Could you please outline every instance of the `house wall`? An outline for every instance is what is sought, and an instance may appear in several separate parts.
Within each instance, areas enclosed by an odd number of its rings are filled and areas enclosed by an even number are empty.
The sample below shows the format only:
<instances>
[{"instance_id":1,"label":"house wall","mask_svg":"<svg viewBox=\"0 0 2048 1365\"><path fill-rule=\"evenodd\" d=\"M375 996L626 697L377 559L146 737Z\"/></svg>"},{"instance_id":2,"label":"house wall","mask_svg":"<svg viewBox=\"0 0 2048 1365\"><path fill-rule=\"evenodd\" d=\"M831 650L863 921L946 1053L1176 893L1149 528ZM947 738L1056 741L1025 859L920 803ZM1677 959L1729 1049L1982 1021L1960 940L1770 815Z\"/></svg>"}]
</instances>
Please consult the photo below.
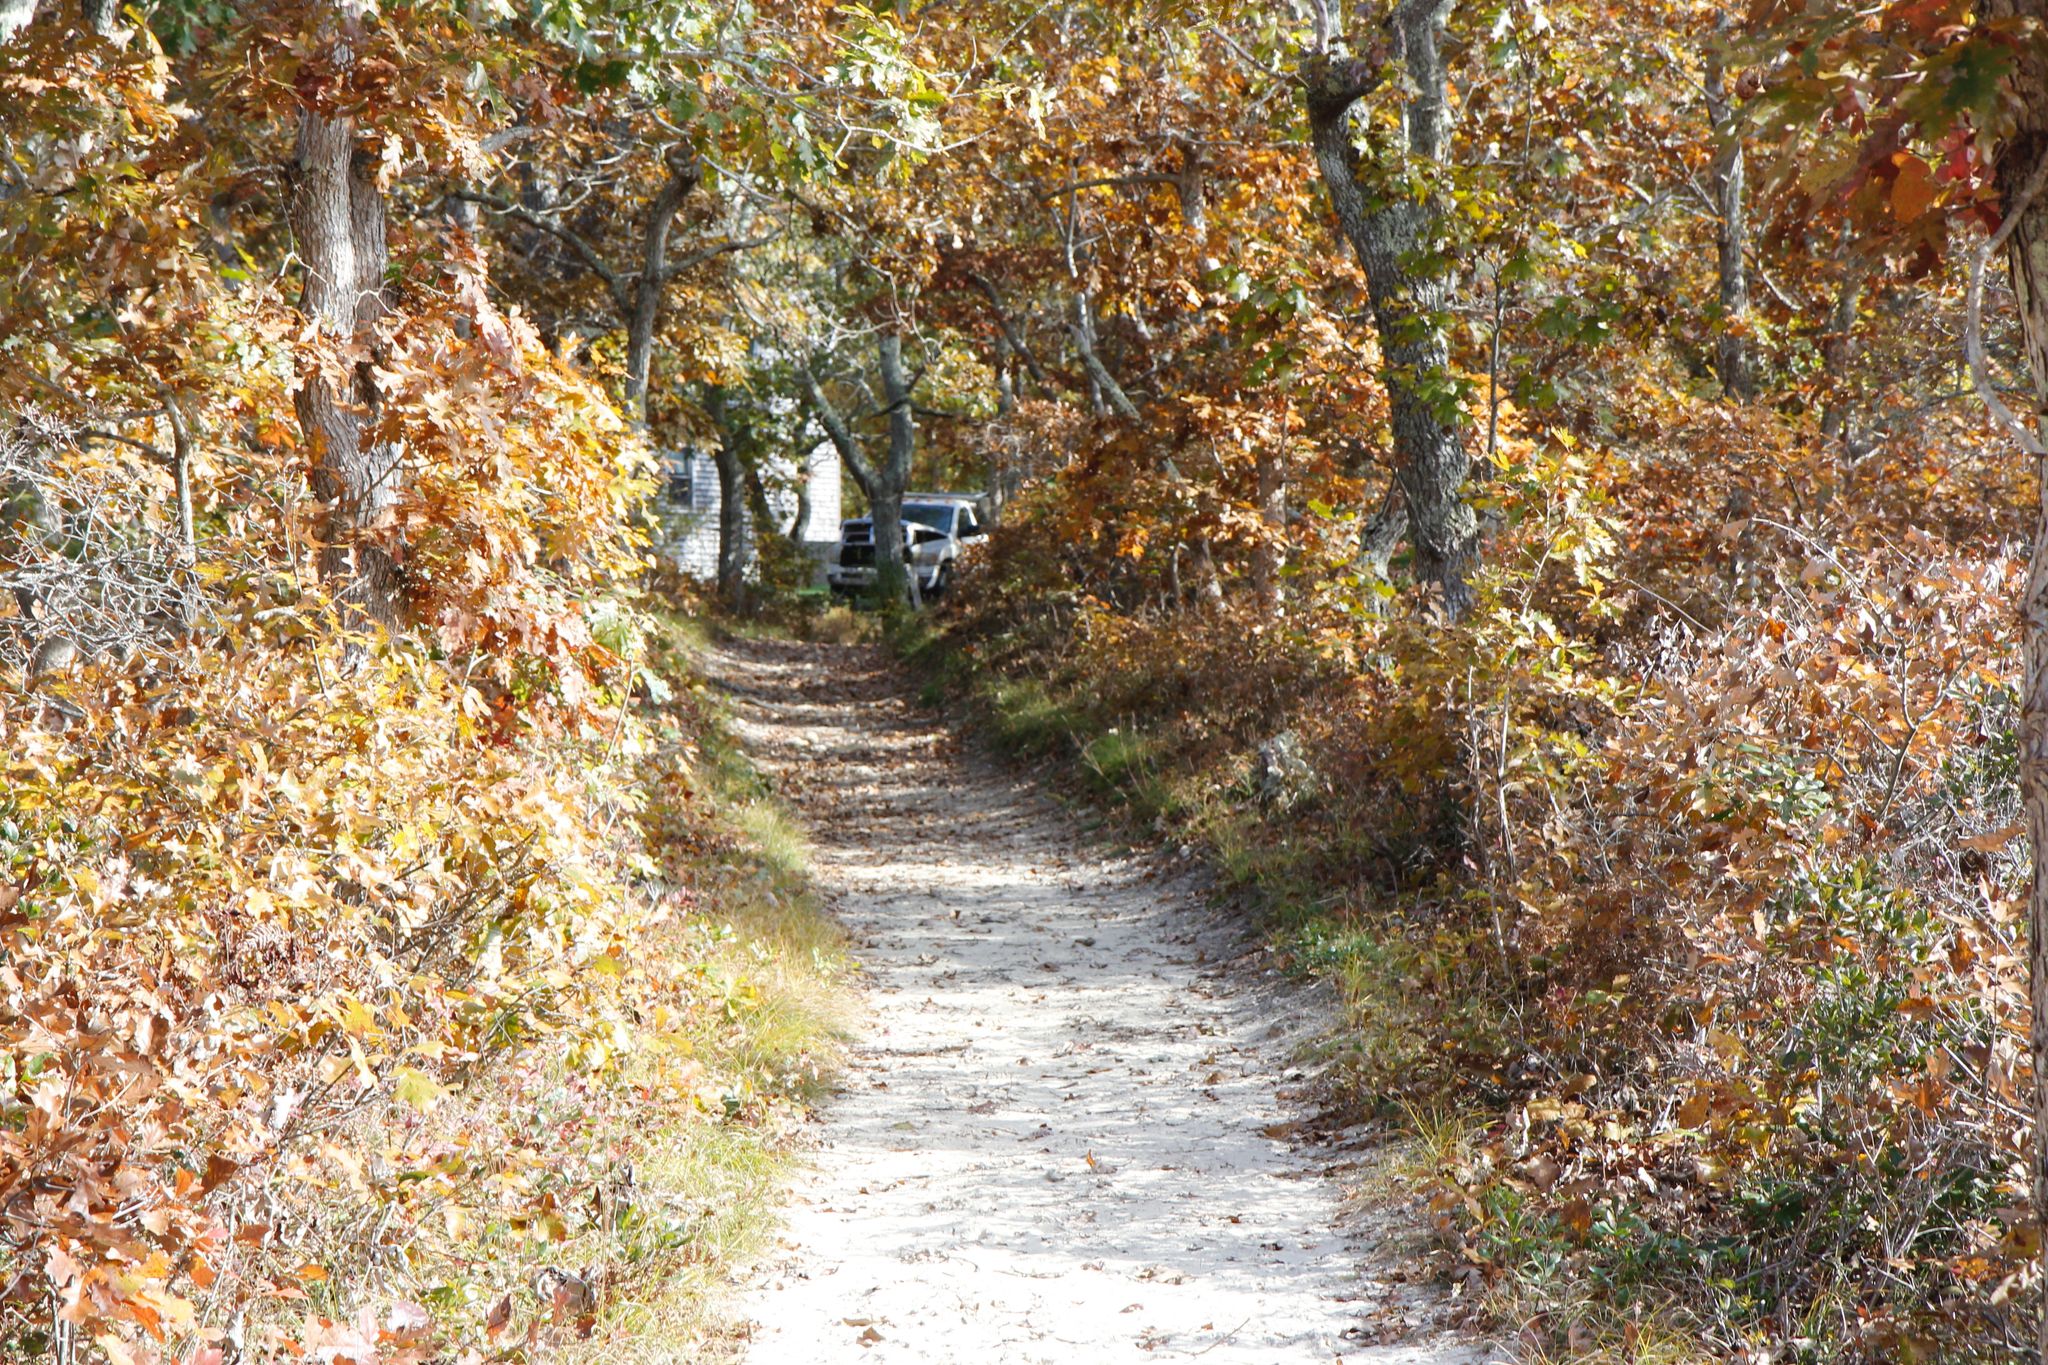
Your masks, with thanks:
<instances>
[{"instance_id":1,"label":"house wall","mask_svg":"<svg viewBox=\"0 0 2048 1365\"><path fill-rule=\"evenodd\" d=\"M810 515L798 538L807 544L837 544L842 516L842 464L830 444L822 444L808 455L809 477ZM793 486L771 495L771 505L784 525L795 514L797 499ZM788 482L789 474L785 473L782 482ZM782 468L793 473L790 465Z\"/></svg>"},{"instance_id":2,"label":"house wall","mask_svg":"<svg viewBox=\"0 0 2048 1365\"><path fill-rule=\"evenodd\" d=\"M654 550L684 574L707 581L716 578L721 498L715 462L709 454L694 449L662 453L663 485L658 496L660 529ZM837 543L843 505L842 468L835 451L825 443L808 454L811 512L801 538L815 556ZM793 488L779 487L770 493L770 505L781 525L795 515L797 501ZM786 485L793 479L794 465L784 462L767 470L771 484ZM750 569L755 531L750 510L747 517Z\"/></svg>"},{"instance_id":3,"label":"house wall","mask_svg":"<svg viewBox=\"0 0 2048 1365\"><path fill-rule=\"evenodd\" d=\"M708 454L693 450L662 452L663 483L657 495L658 532L654 550L683 574L705 580L714 579L717 571L718 527L721 503L715 464Z\"/></svg>"}]
</instances>

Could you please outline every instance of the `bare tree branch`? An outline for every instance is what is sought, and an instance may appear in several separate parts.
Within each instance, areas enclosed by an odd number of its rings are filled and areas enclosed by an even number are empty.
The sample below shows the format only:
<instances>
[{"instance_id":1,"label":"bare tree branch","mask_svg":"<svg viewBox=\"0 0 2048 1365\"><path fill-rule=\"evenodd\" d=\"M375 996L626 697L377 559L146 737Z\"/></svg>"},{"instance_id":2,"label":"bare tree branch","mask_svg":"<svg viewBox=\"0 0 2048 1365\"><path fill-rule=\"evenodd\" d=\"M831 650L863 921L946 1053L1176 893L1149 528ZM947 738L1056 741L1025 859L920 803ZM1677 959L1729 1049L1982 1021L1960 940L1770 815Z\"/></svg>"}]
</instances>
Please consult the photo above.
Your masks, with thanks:
<instances>
[{"instance_id":1,"label":"bare tree branch","mask_svg":"<svg viewBox=\"0 0 2048 1365\"><path fill-rule=\"evenodd\" d=\"M1042 202L1051 200L1086 189L1106 187L1149 185L1168 185L1178 187L1181 183L1181 177L1175 174L1153 172L1101 177L1089 180L1069 183L1051 190L1034 192Z\"/></svg>"},{"instance_id":2,"label":"bare tree branch","mask_svg":"<svg viewBox=\"0 0 2048 1365\"><path fill-rule=\"evenodd\" d=\"M875 479L875 471L866 459L857 440L838 409L827 397L807 361L795 367L796 376L808 402L833 445L865 494L871 497Z\"/></svg>"},{"instance_id":3,"label":"bare tree branch","mask_svg":"<svg viewBox=\"0 0 2048 1365\"><path fill-rule=\"evenodd\" d=\"M779 227L776 231L754 238L717 244L694 252L666 266L661 272L661 280L666 281L720 255L757 248L772 243L783 235L784 230Z\"/></svg>"},{"instance_id":4,"label":"bare tree branch","mask_svg":"<svg viewBox=\"0 0 2048 1365\"><path fill-rule=\"evenodd\" d=\"M1032 378L1044 389L1052 388L1046 372L1015 329L999 292L993 282L985 275L977 272L968 277L988 299L1005 342L1024 363Z\"/></svg>"},{"instance_id":5,"label":"bare tree branch","mask_svg":"<svg viewBox=\"0 0 2048 1365\"><path fill-rule=\"evenodd\" d=\"M2025 453L2036 460L2048 458L2048 451L2037 434L2019 419L2000 397L1990 377L1984 349L1982 321L1984 278L1989 259L2010 237L2033 200L2048 181L2048 156L2044 156L2012 203L2005 208L2002 224L1971 255L1966 301L1965 348L1968 367L1975 390L1996 421Z\"/></svg>"},{"instance_id":6,"label":"bare tree branch","mask_svg":"<svg viewBox=\"0 0 2048 1365\"><path fill-rule=\"evenodd\" d=\"M609 265L583 237L557 222L497 196L464 190L451 190L447 197L472 203L554 236L565 243L593 273L605 282L622 313L631 313L632 301L621 273Z\"/></svg>"}]
</instances>

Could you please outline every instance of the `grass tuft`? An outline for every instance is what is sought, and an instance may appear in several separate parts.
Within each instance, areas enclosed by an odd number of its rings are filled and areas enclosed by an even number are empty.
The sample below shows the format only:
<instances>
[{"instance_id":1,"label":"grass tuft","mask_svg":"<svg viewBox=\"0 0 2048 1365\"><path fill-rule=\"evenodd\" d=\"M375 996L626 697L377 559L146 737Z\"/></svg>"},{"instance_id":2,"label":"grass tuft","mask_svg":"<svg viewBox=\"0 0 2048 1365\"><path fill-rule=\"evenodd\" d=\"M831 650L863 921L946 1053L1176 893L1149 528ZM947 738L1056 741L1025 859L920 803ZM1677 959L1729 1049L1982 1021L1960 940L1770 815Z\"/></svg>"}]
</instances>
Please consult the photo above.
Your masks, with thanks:
<instances>
[{"instance_id":1,"label":"grass tuft","mask_svg":"<svg viewBox=\"0 0 2048 1365\"><path fill-rule=\"evenodd\" d=\"M848 1031L852 1005L844 937L824 911L812 883L804 833L735 740L720 711L705 701L697 725L695 819L662 854L666 871L696 890L693 913L667 926L659 950L683 962L699 986L700 1007L686 1014L677 1042L701 1078L688 1103L646 1132L623 1125L599 1137L617 1152L623 1178L612 1218L558 1250L556 1263L598 1275L612 1289L588 1343L562 1343L561 1359L574 1362L718 1362L738 1359L742 1344L729 1297L734 1278L770 1246L807 1117L829 1087ZM676 691L687 691L689 661L708 641L708 632L696 621L667 620L661 644Z\"/></svg>"}]
</instances>

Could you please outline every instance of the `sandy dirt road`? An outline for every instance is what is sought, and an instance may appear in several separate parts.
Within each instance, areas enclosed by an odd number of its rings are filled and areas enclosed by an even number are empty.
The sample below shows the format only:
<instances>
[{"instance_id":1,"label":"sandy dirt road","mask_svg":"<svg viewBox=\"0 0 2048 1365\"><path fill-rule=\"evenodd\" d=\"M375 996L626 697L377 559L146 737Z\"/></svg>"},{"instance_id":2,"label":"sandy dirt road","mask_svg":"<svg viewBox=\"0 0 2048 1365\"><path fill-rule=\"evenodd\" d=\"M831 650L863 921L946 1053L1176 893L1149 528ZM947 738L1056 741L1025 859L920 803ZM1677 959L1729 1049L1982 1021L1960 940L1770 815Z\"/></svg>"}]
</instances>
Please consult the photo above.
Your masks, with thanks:
<instances>
[{"instance_id":1,"label":"sandy dirt road","mask_svg":"<svg viewBox=\"0 0 2048 1365\"><path fill-rule=\"evenodd\" d=\"M741 1308L753 1325L748 1364L1106 1365L1200 1358L1207 1365L1292 1365L1304 1362L1452 1365L1477 1354L1406 1331L1415 1294L1340 1221L1336 1184L1288 1140L1301 1115L1280 1097L1313 1008L1301 995L1225 961L1244 947L1237 931L1135 862L1108 858L1077 840L1068 817L1021 778L964 750L941 723L915 706L878 651L859 647L752 642L723 645L710 662L713 680L732 696L740 738L807 822L818 876L864 967L867 1009L840 1096L827 1106L813 1168L799 1184L780 1244Z\"/></svg>"}]
</instances>

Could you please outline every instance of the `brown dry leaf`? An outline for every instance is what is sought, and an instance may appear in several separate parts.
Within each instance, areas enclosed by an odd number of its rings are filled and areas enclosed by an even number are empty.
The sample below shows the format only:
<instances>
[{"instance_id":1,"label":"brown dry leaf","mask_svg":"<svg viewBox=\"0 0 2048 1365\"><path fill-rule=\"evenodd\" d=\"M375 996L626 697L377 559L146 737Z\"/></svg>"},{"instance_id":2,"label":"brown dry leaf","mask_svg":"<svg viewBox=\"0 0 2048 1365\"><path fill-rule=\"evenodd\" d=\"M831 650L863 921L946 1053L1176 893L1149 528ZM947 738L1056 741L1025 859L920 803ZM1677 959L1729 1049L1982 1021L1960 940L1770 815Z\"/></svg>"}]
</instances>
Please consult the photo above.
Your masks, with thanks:
<instances>
[{"instance_id":1,"label":"brown dry leaf","mask_svg":"<svg viewBox=\"0 0 2048 1365\"><path fill-rule=\"evenodd\" d=\"M2021 825L2013 825L1988 833L1956 841L1959 848L1989 853L1994 852L2002 848L2013 839L2025 833L2025 827Z\"/></svg>"},{"instance_id":2,"label":"brown dry leaf","mask_svg":"<svg viewBox=\"0 0 2048 1365\"><path fill-rule=\"evenodd\" d=\"M1890 203L1893 214L1901 223L1912 223L1925 213L1936 197L1932 170L1925 161L1909 153L1901 153L1897 156L1898 174L1892 185Z\"/></svg>"}]
</instances>

